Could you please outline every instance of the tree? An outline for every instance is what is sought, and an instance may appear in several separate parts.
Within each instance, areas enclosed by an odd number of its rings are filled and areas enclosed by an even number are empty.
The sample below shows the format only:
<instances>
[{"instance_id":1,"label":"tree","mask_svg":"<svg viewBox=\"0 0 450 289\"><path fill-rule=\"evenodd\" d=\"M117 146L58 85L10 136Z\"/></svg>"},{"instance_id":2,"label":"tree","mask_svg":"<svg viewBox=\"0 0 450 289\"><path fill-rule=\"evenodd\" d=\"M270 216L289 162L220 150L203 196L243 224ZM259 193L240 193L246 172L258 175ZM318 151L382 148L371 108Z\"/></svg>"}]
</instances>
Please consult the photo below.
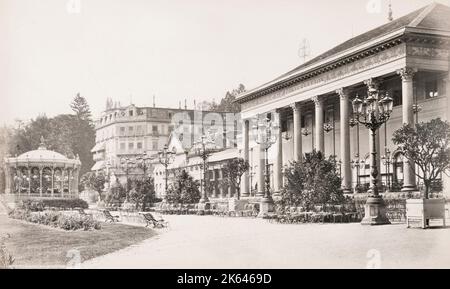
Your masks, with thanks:
<instances>
[{"instance_id":1,"label":"tree","mask_svg":"<svg viewBox=\"0 0 450 289\"><path fill-rule=\"evenodd\" d=\"M228 91L225 96L220 102L219 104L214 107L213 108L214 111L239 113L241 110L240 104L236 102L235 101L238 96L242 93L246 91L245 87L242 83L237 87L239 88L234 89L230 92Z\"/></svg>"},{"instance_id":2,"label":"tree","mask_svg":"<svg viewBox=\"0 0 450 289\"><path fill-rule=\"evenodd\" d=\"M199 189L199 183L192 178L184 169L181 173L177 174L176 179L173 185L169 187L166 195L166 199L169 203L173 203L190 204L196 203L200 200L201 196Z\"/></svg>"},{"instance_id":3,"label":"tree","mask_svg":"<svg viewBox=\"0 0 450 289\"><path fill-rule=\"evenodd\" d=\"M139 178L133 179L132 184L132 189L129 193L129 199L135 204L137 210L141 204L141 210L144 211L146 210L147 204L154 202L155 198L155 194L154 181L152 177L143 177Z\"/></svg>"},{"instance_id":4,"label":"tree","mask_svg":"<svg viewBox=\"0 0 450 289\"><path fill-rule=\"evenodd\" d=\"M224 177L225 182L229 185L233 185L232 184L236 185L237 194L237 198L239 201L241 194L240 190L241 186L242 175L249 170L249 166L250 167L248 162L241 158L236 158L234 159L228 160L225 166L223 171Z\"/></svg>"},{"instance_id":5,"label":"tree","mask_svg":"<svg viewBox=\"0 0 450 289\"><path fill-rule=\"evenodd\" d=\"M82 175L80 183L83 187L83 189L90 189L94 190L99 193L100 199L101 200L103 200L103 191L105 187L105 182L108 180L103 172L94 173L96 172L89 172Z\"/></svg>"},{"instance_id":6,"label":"tree","mask_svg":"<svg viewBox=\"0 0 450 289\"><path fill-rule=\"evenodd\" d=\"M90 108L85 97L81 96L79 92L77 94L70 105L71 108L74 112L77 117L81 120L88 121L86 122L92 123L92 115L90 109Z\"/></svg>"},{"instance_id":7,"label":"tree","mask_svg":"<svg viewBox=\"0 0 450 289\"><path fill-rule=\"evenodd\" d=\"M425 123L416 124L415 128L406 124L401 128L395 131L392 139L394 143L399 146L402 151L405 158L419 167L419 171L415 170L415 175L424 182L425 189L424 198L427 200L432 189L432 183L439 179L442 174L447 174L450 170L450 150L449 146L450 140L450 123L437 118Z\"/></svg>"},{"instance_id":8,"label":"tree","mask_svg":"<svg viewBox=\"0 0 450 289\"><path fill-rule=\"evenodd\" d=\"M336 163L334 157L325 158L322 153L314 150L311 154L305 154L303 162L292 162L285 170L285 175L287 182L281 193L281 199L278 204L283 207L290 206L302 206L307 210L312 210L315 205L340 204L344 203L344 195L340 188L341 180L337 172Z\"/></svg>"}]
</instances>

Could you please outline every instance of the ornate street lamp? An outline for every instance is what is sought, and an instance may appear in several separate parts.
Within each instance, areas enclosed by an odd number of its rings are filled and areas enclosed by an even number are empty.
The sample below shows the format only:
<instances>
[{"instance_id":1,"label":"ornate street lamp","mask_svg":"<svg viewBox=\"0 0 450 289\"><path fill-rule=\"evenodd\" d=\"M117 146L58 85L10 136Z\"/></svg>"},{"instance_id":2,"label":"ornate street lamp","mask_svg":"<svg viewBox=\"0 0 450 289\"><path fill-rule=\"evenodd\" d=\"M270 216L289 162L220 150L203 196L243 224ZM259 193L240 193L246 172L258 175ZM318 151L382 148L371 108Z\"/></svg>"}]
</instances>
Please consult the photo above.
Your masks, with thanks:
<instances>
[{"instance_id":1,"label":"ornate street lamp","mask_svg":"<svg viewBox=\"0 0 450 289\"><path fill-rule=\"evenodd\" d=\"M168 185L168 167L174 160L175 152L168 149L168 145L166 144L162 150L158 152L158 156L160 164L161 164L164 166L165 170L165 196L167 195ZM165 197L164 200L166 199Z\"/></svg>"},{"instance_id":2,"label":"ornate street lamp","mask_svg":"<svg viewBox=\"0 0 450 289\"><path fill-rule=\"evenodd\" d=\"M211 133L207 132L209 133L204 134L200 137L199 141L193 143L193 149L196 155L202 159L203 163L203 179L201 183L202 193L201 199L200 199L199 203L204 204L210 201L209 200L207 194L207 181L206 183L208 163L207 162L209 157L213 152L217 151L216 145Z\"/></svg>"},{"instance_id":3,"label":"ornate street lamp","mask_svg":"<svg viewBox=\"0 0 450 289\"><path fill-rule=\"evenodd\" d=\"M393 100L387 94L381 99L378 90L373 89L369 89L368 97L364 100L360 100L358 94L353 102L353 111L355 115L355 119L361 124L367 127L371 132L371 144L372 148L371 159L371 187L369 191L369 196L365 205L365 216L361 224L370 225L391 224L386 216L386 207L382 198L379 194L377 180L379 174L376 162L376 138L375 138L377 130L389 119L393 109Z\"/></svg>"},{"instance_id":4,"label":"ornate street lamp","mask_svg":"<svg viewBox=\"0 0 450 289\"><path fill-rule=\"evenodd\" d=\"M135 161L134 160L127 157L123 157L121 158L120 159L120 165L121 169L125 171L126 181L126 188L127 196L130 189L129 186L129 170L135 163Z\"/></svg>"},{"instance_id":5,"label":"ornate street lamp","mask_svg":"<svg viewBox=\"0 0 450 289\"><path fill-rule=\"evenodd\" d=\"M144 178L146 177L146 173L147 171L151 166L152 165L148 163L154 159L150 156L145 152L144 152L136 158L137 163L138 167L142 169L143 170Z\"/></svg>"},{"instance_id":6,"label":"ornate street lamp","mask_svg":"<svg viewBox=\"0 0 450 289\"><path fill-rule=\"evenodd\" d=\"M266 116L260 117L258 116L253 127L253 134L256 143L260 145L264 151L265 159L265 186L261 185L264 191L264 196L261 201L260 209L260 213L261 217L264 213L270 212L273 205L273 200L270 192L271 188L270 181L270 172L268 160L268 151L271 146L277 142L277 136L280 128L279 124L272 120Z\"/></svg>"},{"instance_id":7,"label":"ornate street lamp","mask_svg":"<svg viewBox=\"0 0 450 289\"><path fill-rule=\"evenodd\" d=\"M381 159L382 159L383 163L385 166L387 175L386 179L387 187L387 192L390 192L391 188L390 171L390 167L392 163L391 154L390 150L387 148L386 148L385 152L385 156L384 154Z\"/></svg>"}]
</instances>

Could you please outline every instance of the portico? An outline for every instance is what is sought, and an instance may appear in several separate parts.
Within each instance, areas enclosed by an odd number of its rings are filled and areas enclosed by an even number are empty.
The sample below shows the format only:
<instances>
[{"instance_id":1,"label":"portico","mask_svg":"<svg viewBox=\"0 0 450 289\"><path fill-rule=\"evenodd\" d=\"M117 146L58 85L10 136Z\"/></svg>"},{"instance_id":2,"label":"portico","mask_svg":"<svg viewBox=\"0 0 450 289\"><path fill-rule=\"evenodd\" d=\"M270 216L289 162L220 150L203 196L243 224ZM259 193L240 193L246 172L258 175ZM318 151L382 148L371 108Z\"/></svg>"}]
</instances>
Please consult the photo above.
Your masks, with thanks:
<instances>
[{"instance_id":1,"label":"portico","mask_svg":"<svg viewBox=\"0 0 450 289\"><path fill-rule=\"evenodd\" d=\"M259 115L271 115L272 120L279 122L281 128L277 142L271 149L269 161L273 171L272 188L276 194L283 186L283 166L292 161L300 161L303 153L308 153L313 148L329 156L334 155L341 165L342 187L345 193L351 193L360 180L367 182L370 177L367 168L370 164L368 156L371 152L368 130L359 126L357 131L350 126L352 115L351 101L358 95L363 96L367 95L369 90L387 94L394 99L394 110L390 121L376 133L377 165L381 170L379 177L379 184L385 184L388 176L392 173L402 184L402 191L414 191L418 189L413 164L404 161L399 174L392 168L381 165L380 159L387 149L394 153L398 149L391 142L392 133L403 124L415 124L415 118L425 121L437 117L448 119L449 91L448 87L449 67L450 27L445 23L441 23L433 16L437 13L450 14L450 8L440 4L432 4L352 39L338 46L276 79L241 95L237 101L242 104L243 134L243 154L246 160L253 159L251 166L257 177L255 183L249 182L249 173L244 176L242 192L252 191L256 186L260 197L264 182L264 159L253 153L260 150L252 140L248 127L253 125L254 118ZM358 176L352 170L352 159L357 155L367 160ZM331 132L325 133L324 126L332 118L332 126L327 128ZM413 108L419 105L423 108L420 114ZM254 155L251 159L250 152Z\"/></svg>"}]
</instances>

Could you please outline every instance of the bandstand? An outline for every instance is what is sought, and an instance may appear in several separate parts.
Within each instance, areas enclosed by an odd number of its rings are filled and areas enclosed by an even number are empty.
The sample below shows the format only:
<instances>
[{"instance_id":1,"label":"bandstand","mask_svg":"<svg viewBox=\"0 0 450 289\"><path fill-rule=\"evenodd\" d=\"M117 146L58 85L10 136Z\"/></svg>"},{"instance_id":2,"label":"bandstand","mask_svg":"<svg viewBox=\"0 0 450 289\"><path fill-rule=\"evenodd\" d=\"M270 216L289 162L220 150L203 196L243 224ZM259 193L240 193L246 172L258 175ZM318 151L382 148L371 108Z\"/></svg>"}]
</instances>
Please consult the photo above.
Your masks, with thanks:
<instances>
[{"instance_id":1,"label":"bandstand","mask_svg":"<svg viewBox=\"0 0 450 289\"><path fill-rule=\"evenodd\" d=\"M59 153L53 151L47 150L42 140L38 150L29 151L16 157L10 157L5 159L5 178L6 188L5 193L7 198L12 199L31 198L78 198L78 189L79 171L81 163L78 157L75 159L70 159Z\"/></svg>"}]
</instances>

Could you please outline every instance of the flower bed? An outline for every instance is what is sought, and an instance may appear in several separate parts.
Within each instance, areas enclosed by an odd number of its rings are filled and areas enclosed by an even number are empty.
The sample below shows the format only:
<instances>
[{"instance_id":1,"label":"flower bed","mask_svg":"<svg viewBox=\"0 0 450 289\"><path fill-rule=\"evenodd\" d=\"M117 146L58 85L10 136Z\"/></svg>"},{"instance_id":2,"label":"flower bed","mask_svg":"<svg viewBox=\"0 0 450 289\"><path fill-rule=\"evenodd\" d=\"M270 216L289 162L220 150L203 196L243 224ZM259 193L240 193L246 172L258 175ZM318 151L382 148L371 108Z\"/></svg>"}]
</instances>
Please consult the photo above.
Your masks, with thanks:
<instances>
[{"instance_id":1,"label":"flower bed","mask_svg":"<svg viewBox=\"0 0 450 289\"><path fill-rule=\"evenodd\" d=\"M32 223L39 224L62 229L67 230L97 230L101 229L100 222L96 221L90 216L70 215L66 215L62 213L58 212L33 212L26 210L16 209L9 213L10 218L27 221Z\"/></svg>"}]
</instances>

